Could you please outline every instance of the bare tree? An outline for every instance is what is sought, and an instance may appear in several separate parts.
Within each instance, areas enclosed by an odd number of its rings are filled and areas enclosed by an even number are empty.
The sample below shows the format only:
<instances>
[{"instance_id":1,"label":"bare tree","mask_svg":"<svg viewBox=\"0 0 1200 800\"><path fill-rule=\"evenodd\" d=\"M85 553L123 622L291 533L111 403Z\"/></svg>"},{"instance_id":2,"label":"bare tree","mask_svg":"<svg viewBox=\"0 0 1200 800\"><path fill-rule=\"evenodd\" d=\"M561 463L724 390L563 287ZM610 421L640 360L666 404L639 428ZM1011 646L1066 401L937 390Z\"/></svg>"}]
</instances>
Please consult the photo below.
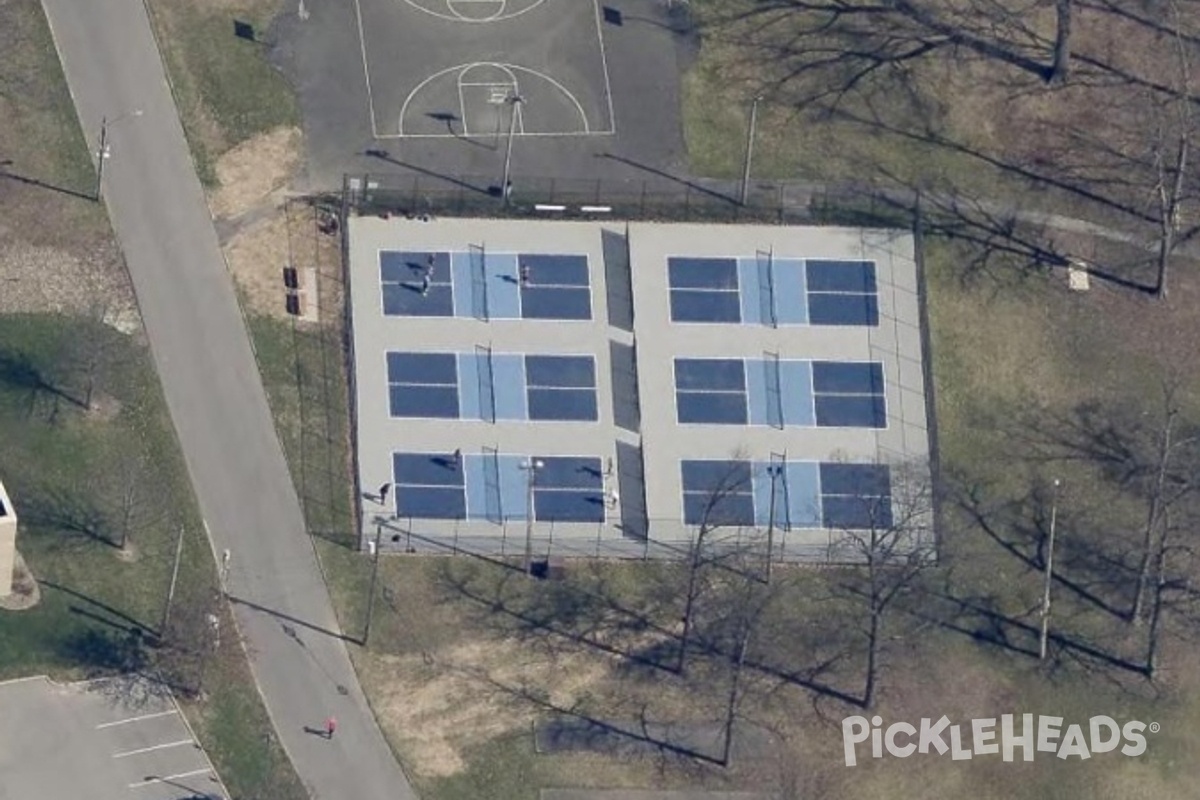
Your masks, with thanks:
<instances>
[{"instance_id":1,"label":"bare tree","mask_svg":"<svg viewBox=\"0 0 1200 800\"><path fill-rule=\"evenodd\" d=\"M165 682L176 690L192 696L202 695L205 687L205 677L218 651L220 640L220 610L219 595L210 587L197 585L192 587L177 605L161 635L160 647L155 655L154 661Z\"/></svg>"},{"instance_id":2,"label":"bare tree","mask_svg":"<svg viewBox=\"0 0 1200 800\"><path fill-rule=\"evenodd\" d=\"M837 589L842 594L858 600L864 608L863 634L866 640L866 658L864 683L861 701L864 708L872 707L876 698L886 623L897 599L913 585L923 569L932 563L934 554L932 539L932 491L927 468L912 465L889 471L890 489L887 494L864 487L859 518L842 532L842 541L835 546L835 558L852 563Z\"/></svg>"},{"instance_id":3,"label":"bare tree","mask_svg":"<svg viewBox=\"0 0 1200 800\"><path fill-rule=\"evenodd\" d=\"M88 308L86 315L88 323L85 334L67 337L60 355L58 368L63 376L63 383L73 387L73 400L85 411L94 409L95 396L102 376L113 354L117 342L116 333L107 324L112 305L104 298L102 289L97 284L89 288L95 300Z\"/></svg>"},{"instance_id":4,"label":"bare tree","mask_svg":"<svg viewBox=\"0 0 1200 800\"><path fill-rule=\"evenodd\" d=\"M1171 529L1168 523L1170 509L1196 491L1195 470L1200 464L1200 431L1192 430L1180 434L1180 379L1169 375L1162 383L1162 416L1158 424L1150 479L1146 487L1147 517L1142 530L1134 592L1128 616L1129 620L1139 625L1144 622L1147 593L1151 581L1162 564L1165 552L1171 544Z\"/></svg>"},{"instance_id":5,"label":"bare tree","mask_svg":"<svg viewBox=\"0 0 1200 800\"><path fill-rule=\"evenodd\" d=\"M1048 82L1054 84L1062 84L1068 79L1071 52L1071 43L1072 24L1074 13L1074 5L1073 0L1055 0L1056 27L1052 61L1047 77Z\"/></svg>"},{"instance_id":6,"label":"bare tree","mask_svg":"<svg viewBox=\"0 0 1200 800\"><path fill-rule=\"evenodd\" d=\"M686 586L675 672L685 674L687 654L692 641L696 613L700 605L700 599L707 586L707 568L731 555L732 551L727 549L722 553L712 547L711 540L718 530L737 524L737 510L732 507L737 495L749 492L752 478L752 464L740 452L734 454L723 471L706 491L695 537L692 541L686 565Z\"/></svg>"},{"instance_id":7,"label":"bare tree","mask_svg":"<svg viewBox=\"0 0 1200 800\"><path fill-rule=\"evenodd\" d=\"M117 466L104 477L105 486L104 493L109 499L110 511L110 527L115 529L118 547L123 551L128 551L137 533L155 525L162 524L167 519L167 510L154 484L150 461L144 451L139 448L137 452L116 459Z\"/></svg>"},{"instance_id":8,"label":"bare tree","mask_svg":"<svg viewBox=\"0 0 1200 800\"><path fill-rule=\"evenodd\" d=\"M1190 62L1187 46L1183 40L1178 4L1173 0L1170 4L1173 26L1173 42L1177 57L1178 89L1167 103L1173 110L1173 114L1161 106L1153 141L1153 159L1156 177L1155 193L1158 206L1159 228L1156 277L1154 293L1164 299L1168 296L1168 273L1170 261L1181 227L1181 204L1184 196L1185 180L1193 131ZM1173 115L1175 126L1167 124Z\"/></svg>"}]
</instances>

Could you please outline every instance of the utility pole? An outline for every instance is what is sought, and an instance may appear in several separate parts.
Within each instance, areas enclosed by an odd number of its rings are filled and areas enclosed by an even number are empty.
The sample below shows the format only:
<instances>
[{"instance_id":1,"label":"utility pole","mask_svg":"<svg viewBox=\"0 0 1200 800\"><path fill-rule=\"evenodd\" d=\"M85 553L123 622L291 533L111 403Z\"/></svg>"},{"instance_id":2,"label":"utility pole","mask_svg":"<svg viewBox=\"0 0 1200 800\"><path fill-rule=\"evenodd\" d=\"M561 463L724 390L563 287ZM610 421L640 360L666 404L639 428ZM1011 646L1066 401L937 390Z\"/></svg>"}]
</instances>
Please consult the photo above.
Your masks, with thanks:
<instances>
[{"instance_id":1,"label":"utility pole","mask_svg":"<svg viewBox=\"0 0 1200 800\"><path fill-rule=\"evenodd\" d=\"M504 206L508 207L511 191L511 157L519 106L524 102L524 98L514 93L509 96L508 103L511 109L510 116L510 123L507 140L502 183L500 187Z\"/></svg>"},{"instance_id":2,"label":"utility pole","mask_svg":"<svg viewBox=\"0 0 1200 800\"><path fill-rule=\"evenodd\" d=\"M1042 661L1047 658L1049 624L1051 605L1051 593L1053 570L1058 493L1061 482L1056 478L1053 482L1053 490L1048 542L1048 551L1046 559L1044 582L1044 593L1041 614L1041 623L1039 656Z\"/></svg>"},{"instance_id":3,"label":"utility pole","mask_svg":"<svg viewBox=\"0 0 1200 800\"><path fill-rule=\"evenodd\" d=\"M534 517L534 490L536 471L544 466L544 462L530 458L521 468L527 472L527 495L524 570L527 576L532 576L532 540Z\"/></svg>"},{"instance_id":4,"label":"utility pole","mask_svg":"<svg viewBox=\"0 0 1200 800\"><path fill-rule=\"evenodd\" d=\"M102 122L99 141L96 182L93 194L94 200L98 202L102 196L102 185L105 161L108 157L108 131L110 126L130 117L137 117L142 115L142 110L138 109L120 115L110 121L106 116L102 117Z\"/></svg>"},{"instance_id":5,"label":"utility pole","mask_svg":"<svg viewBox=\"0 0 1200 800\"><path fill-rule=\"evenodd\" d=\"M96 181L93 197L97 202L101 199L102 183L105 161L108 156L107 147L107 136L108 124L106 115L102 120L98 152L98 161Z\"/></svg>"},{"instance_id":6,"label":"utility pole","mask_svg":"<svg viewBox=\"0 0 1200 800\"><path fill-rule=\"evenodd\" d=\"M743 206L747 204L753 152L753 148L756 132L757 110L758 105L761 100L761 96L756 96L753 100L750 113L747 139L740 201Z\"/></svg>"},{"instance_id":7,"label":"utility pole","mask_svg":"<svg viewBox=\"0 0 1200 800\"><path fill-rule=\"evenodd\" d=\"M176 546L172 573L160 628L160 633L164 636L169 622L173 600L175 593L183 548L184 526L180 525L177 535Z\"/></svg>"},{"instance_id":8,"label":"utility pole","mask_svg":"<svg viewBox=\"0 0 1200 800\"><path fill-rule=\"evenodd\" d=\"M381 520L376 520L376 534L373 545L373 557L366 618L362 640L362 647L368 647L369 637L372 624L376 595L377 578L379 568L381 541L383 525Z\"/></svg>"}]
</instances>

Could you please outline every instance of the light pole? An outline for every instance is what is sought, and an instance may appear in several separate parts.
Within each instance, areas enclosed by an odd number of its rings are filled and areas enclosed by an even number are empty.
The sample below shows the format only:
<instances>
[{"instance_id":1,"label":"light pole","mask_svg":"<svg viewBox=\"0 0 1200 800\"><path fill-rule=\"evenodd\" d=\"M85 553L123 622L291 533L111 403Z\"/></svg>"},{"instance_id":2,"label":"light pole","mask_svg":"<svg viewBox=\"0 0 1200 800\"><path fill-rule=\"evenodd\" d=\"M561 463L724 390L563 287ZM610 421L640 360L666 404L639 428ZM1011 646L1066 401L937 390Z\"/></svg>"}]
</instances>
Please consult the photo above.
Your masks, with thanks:
<instances>
[{"instance_id":1,"label":"light pole","mask_svg":"<svg viewBox=\"0 0 1200 800\"><path fill-rule=\"evenodd\" d=\"M1056 477L1053 482L1053 490L1048 542L1048 551L1046 559L1044 582L1044 592L1041 615L1040 647L1039 652L1041 661L1046 659L1048 647L1048 634L1051 604L1051 595L1058 495L1060 482Z\"/></svg>"},{"instance_id":2,"label":"light pole","mask_svg":"<svg viewBox=\"0 0 1200 800\"><path fill-rule=\"evenodd\" d=\"M372 622L375 603L376 589L380 557L380 552L383 523L382 519L376 518L376 533L372 550L372 568L369 589L366 620L361 644L364 648L369 646L369 638Z\"/></svg>"},{"instance_id":3,"label":"light pole","mask_svg":"<svg viewBox=\"0 0 1200 800\"><path fill-rule=\"evenodd\" d=\"M165 637L171 614L183 549L185 526L179 525L171 577L160 626L160 636Z\"/></svg>"},{"instance_id":4,"label":"light pole","mask_svg":"<svg viewBox=\"0 0 1200 800\"><path fill-rule=\"evenodd\" d=\"M532 539L534 516L534 489L536 472L544 466L545 462L531 458L519 467L527 473L527 499L524 568L526 575L532 575Z\"/></svg>"},{"instance_id":5,"label":"light pole","mask_svg":"<svg viewBox=\"0 0 1200 800\"><path fill-rule=\"evenodd\" d=\"M508 132L501 189L504 205L508 206L510 193L511 160L513 143L518 112L518 107L524 102L524 98L514 92L509 97L507 102L511 106L509 132Z\"/></svg>"},{"instance_id":6,"label":"light pole","mask_svg":"<svg viewBox=\"0 0 1200 800\"><path fill-rule=\"evenodd\" d=\"M747 204L754 143L756 130L757 110L758 105L763 97L757 96L753 99L750 114L747 139L740 201L743 206Z\"/></svg>"},{"instance_id":7,"label":"light pole","mask_svg":"<svg viewBox=\"0 0 1200 800\"><path fill-rule=\"evenodd\" d=\"M98 152L98 162L96 182L94 192L94 198L97 202L101 199L103 175L105 160L108 156L108 132L109 126L131 117L139 117L144 113L140 108L120 115L110 120L107 116L102 117L102 121Z\"/></svg>"}]
</instances>

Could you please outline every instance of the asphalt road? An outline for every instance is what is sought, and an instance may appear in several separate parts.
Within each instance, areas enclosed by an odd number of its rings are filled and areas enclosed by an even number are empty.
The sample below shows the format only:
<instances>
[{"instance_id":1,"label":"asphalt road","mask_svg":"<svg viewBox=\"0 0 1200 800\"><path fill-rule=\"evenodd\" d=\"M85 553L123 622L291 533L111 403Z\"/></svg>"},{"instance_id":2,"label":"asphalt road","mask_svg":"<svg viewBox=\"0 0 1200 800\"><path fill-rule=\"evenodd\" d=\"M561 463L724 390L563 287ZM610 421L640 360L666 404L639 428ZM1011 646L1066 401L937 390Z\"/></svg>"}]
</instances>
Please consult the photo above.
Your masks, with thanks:
<instances>
[{"instance_id":1,"label":"asphalt road","mask_svg":"<svg viewBox=\"0 0 1200 800\"><path fill-rule=\"evenodd\" d=\"M214 548L231 550L229 593L243 601L234 605L251 657L251 665L281 740L313 797L403 800L415 797L376 724L359 687L342 639L335 635L337 624L274 428L237 299L188 149L142 0L44 0L76 108L90 143L97 144L101 118L107 116L111 157L106 160L103 190L113 224L126 258L172 418ZM340 723L332 741L306 732L332 715Z\"/></svg>"}]
</instances>

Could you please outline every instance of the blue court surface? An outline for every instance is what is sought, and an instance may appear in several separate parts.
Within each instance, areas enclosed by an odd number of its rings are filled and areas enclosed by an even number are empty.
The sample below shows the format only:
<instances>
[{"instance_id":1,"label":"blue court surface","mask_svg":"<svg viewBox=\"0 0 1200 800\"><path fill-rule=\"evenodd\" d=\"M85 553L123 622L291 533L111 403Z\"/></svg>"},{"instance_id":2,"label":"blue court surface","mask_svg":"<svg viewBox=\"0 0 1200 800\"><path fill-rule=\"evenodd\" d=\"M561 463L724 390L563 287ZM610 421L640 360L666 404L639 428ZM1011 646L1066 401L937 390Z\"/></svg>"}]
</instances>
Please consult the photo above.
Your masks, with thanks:
<instances>
[{"instance_id":1,"label":"blue court surface","mask_svg":"<svg viewBox=\"0 0 1200 800\"><path fill-rule=\"evenodd\" d=\"M882 364L875 362L831 362L781 359L770 357L761 359L680 358L674 360L677 421L683 424L762 425L777 427L839 427L886 428L887 420Z\"/></svg>"},{"instance_id":2,"label":"blue court surface","mask_svg":"<svg viewBox=\"0 0 1200 800\"><path fill-rule=\"evenodd\" d=\"M753 257L668 257L668 278L672 322L768 325L876 326L880 323L875 263L871 261L784 258L764 251Z\"/></svg>"},{"instance_id":3,"label":"blue court surface","mask_svg":"<svg viewBox=\"0 0 1200 800\"><path fill-rule=\"evenodd\" d=\"M443 252L414 252L380 251L379 258L383 313L388 316L427 317L456 317L482 319L591 320L590 276L588 260L584 255L560 254L492 253L480 247L465 251Z\"/></svg>"},{"instance_id":4,"label":"blue court surface","mask_svg":"<svg viewBox=\"0 0 1200 800\"><path fill-rule=\"evenodd\" d=\"M438 419L596 422L598 417L595 359L589 355L497 353L482 347L470 353L434 352L387 352L387 370L390 414L393 418Z\"/></svg>"},{"instance_id":5,"label":"blue court surface","mask_svg":"<svg viewBox=\"0 0 1200 800\"><path fill-rule=\"evenodd\" d=\"M685 460L681 462L684 522L690 525L717 527L735 526L764 527L772 523L779 529L826 528L840 530L889 528L893 525L889 469L888 465L800 461L788 461L778 458L769 462L725 460Z\"/></svg>"},{"instance_id":6,"label":"blue court surface","mask_svg":"<svg viewBox=\"0 0 1200 800\"><path fill-rule=\"evenodd\" d=\"M533 520L548 522L603 523L605 519L604 479L600 458L583 456L526 456L487 450L481 453L457 454L453 453L401 452L393 454L393 471L395 487L395 512L400 518L484 520L500 524L510 520L525 520L530 516L529 500L530 463L537 465L533 470Z\"/></svg>"}]
</instances>

